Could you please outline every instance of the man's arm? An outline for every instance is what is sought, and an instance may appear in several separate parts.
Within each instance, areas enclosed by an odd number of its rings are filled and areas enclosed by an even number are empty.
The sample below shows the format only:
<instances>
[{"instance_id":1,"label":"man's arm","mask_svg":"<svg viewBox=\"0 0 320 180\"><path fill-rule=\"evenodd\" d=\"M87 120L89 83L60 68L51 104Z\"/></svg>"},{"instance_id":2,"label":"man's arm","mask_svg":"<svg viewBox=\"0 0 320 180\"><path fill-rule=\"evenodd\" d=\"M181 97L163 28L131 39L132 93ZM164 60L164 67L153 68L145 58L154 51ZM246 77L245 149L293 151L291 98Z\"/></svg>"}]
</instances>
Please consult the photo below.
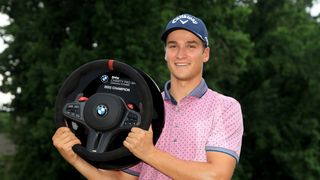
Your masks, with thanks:
<instances>
[{"instance_id":1,"label":"man's arm","mask_svg":"<svg viewBox=\"0 0 320 180\"><path fill-rule=\"evenodd\" d=\"M151 127L148 132L139 128L132 128L132 130L129 134L127 138L124 142L124 146L126 147L136 156L163 173L174 179L181 179L185 180L190 179L231 179L236 163L236 159L229 155L219 152L207 152L207 162L199 162L182 160L175 157L165 152L160 151L153 145L152 140L152 132Z\"/></svg>"},{"instance_id":2,"label":"man's arm","mask_svg":"<svg viewBox=\"0 0 320 180\"><path fill-rule=\"evenodd\" d=\"M81 144L80 140L74 135L68 127L60 127L55 133L52 138L53 143L56 148L66 161L70 163L73 166L84 176L88 179L93 179L97 180L101 179L108 180L106 179L115 180L121 179L130 180L134 180L139 179L136 177L121 171L105 170L99 169L93 166L87 162L75 153L72 149L72 147L76 144Z\"/></svg>"},{"instance_id":3,"label":"man's arm","mask_svg":"<svg viewBox=\"0 0 320 180\"><path fill-rule=\"evenodd\" d=\"M174 179L181 179L185 180L190 179L200 179L204 180L206 179L210 180L223 179L231 179L236 163L235 159L229 155L219 152L207 152L207 162L201 162L189 161L181 160L167 153L156 150L153 155L152 153L146 162L165 174L169 176Z\"/></svg>"}]
</instances>

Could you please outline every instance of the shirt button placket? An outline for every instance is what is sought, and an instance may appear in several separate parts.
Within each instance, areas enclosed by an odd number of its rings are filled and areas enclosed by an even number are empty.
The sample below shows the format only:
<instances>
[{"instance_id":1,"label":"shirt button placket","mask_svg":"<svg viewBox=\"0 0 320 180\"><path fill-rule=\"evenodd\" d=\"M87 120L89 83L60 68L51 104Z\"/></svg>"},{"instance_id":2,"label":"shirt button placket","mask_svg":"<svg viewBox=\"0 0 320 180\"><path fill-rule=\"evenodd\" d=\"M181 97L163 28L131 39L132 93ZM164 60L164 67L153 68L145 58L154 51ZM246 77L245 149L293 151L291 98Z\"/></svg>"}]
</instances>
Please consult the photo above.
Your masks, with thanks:
<instances>
[{"instance_id":1,"label":"shirt button placket","mask_svg":"<svg viewBox=\"0 0 320 180\"><path fill-rule=\"evenodd\" d=\"M176 118L175 120L173 128L174 126L174 135L172 141L175 145L177 141L178 131L179 126ZM175 108L176 109L174 109L178 116L180 115L178 115L180 110L180 106L178 105L176 105Z\"/></svg>"},{"instance_id":2,"label":"shirt button placket","mask_svg":"<svg viewBox=\"0 0 320 180\"><path fill-rule=\"evenodd\" d=\"M179 112L179 107L180 106L176 105L175 110L175 112Z\"/></svg>"},{"instance_id":3,"label":"shirt button placket","mask_svg":"<svg viewBox=\"0 0 320 180\"><path fill-rule=\"evenodd\" d=\"M174 144L175 143L177 142L177 138L176 138L178 135L179 126L177 122L175 122L174 126L175 136L173 140Z\"/></svg>"},{"instance_id":4,"label":"shirt button placket","mask_svg":"<svg viewBox=\"0 0 320 180\"><path fill-rule=\"evenodd\" d=\"M179 126L178 122L177 120L179 119L175 119L174 123L173 124L173 128L174 134L173 132L174 136L173 135L171 141L173 144L171 145L176 146L178 141L178 139L177 141ZM180 108L181 108L179 104L177 104L174 108L175 113L176 111L176 116L180 117L179 112L180 114Z\"/></svg>"}]
</instances>

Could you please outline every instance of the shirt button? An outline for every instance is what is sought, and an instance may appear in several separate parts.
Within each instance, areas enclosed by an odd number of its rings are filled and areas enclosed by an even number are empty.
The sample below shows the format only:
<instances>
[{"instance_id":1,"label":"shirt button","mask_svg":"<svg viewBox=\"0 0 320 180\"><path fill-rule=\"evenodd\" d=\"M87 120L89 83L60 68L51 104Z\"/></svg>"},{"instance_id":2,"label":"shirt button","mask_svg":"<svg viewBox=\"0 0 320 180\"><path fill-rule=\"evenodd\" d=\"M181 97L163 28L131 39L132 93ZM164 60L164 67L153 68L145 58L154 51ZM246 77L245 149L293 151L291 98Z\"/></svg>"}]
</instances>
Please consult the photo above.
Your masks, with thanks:
<instances>
[{"instance_id":1,"label":"shirt button","mask_svg":"<svg viewBox=\"0 0 320 180\"><path fill-rule=\"evenodd\" d=\"M179 107L177 105L175 108L176 113L177 112L179 111Z\"/></svg>"}]
</instances>

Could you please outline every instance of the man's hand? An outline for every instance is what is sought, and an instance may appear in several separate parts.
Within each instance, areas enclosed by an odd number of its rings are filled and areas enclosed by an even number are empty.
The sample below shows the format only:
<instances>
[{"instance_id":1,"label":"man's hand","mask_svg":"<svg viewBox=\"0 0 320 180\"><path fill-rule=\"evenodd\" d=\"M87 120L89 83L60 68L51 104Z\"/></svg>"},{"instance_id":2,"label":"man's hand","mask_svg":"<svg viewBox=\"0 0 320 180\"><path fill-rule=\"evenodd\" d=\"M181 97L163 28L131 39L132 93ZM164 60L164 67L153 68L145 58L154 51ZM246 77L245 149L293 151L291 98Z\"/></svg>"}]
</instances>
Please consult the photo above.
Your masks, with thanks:
<instances>
[{"instance_id":1,"label":"man's hand","mask_svg":"<svg viewBox=\"0 0 320 180\"><path fill-rule=\"evenodd\" d=\"M74 133L67 127L60 127L55 133L52 138L53 144L57 149L59 152L70 164L74 165L75 163L79 158L79 156L73 151L72 147L76 144L81 144L80 140L76 137Z\"/></svg>"},{"instance_id":2,"label":"man's hand","mask_svg":"<svg viewBox=\"0 0 320 180\"><path fill-rule=\"evenodd\" d=\"M129 149L129 151L142 160L144 160L152 155L153 153L156 149L154 145L153 144L153 132L151 126L150 126L148 131L141 129L142 128L133 127L127 137L123 143L124 146Z\"/></svg>"}]
</instances>

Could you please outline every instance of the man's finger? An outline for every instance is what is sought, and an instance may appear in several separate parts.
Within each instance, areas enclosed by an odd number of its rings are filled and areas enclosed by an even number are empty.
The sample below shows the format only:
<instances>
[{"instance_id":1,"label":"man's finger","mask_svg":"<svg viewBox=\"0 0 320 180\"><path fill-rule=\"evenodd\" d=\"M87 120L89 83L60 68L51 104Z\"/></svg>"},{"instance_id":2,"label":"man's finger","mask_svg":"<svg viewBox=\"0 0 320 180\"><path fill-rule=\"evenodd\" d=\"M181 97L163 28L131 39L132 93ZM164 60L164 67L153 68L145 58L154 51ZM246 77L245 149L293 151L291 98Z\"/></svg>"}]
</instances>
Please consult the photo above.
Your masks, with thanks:
<instances>
[{"instance_id":1,"label":"man's finger","mask_svg":"<svg viewBox=\"0 0 320 180\"><path fill-rule=\"evenodd\" d=\"M131 130L131 132L136 133L140 133L144 131L144 130L138 127L132 127Z\"/></svg>"}]
</instances>

